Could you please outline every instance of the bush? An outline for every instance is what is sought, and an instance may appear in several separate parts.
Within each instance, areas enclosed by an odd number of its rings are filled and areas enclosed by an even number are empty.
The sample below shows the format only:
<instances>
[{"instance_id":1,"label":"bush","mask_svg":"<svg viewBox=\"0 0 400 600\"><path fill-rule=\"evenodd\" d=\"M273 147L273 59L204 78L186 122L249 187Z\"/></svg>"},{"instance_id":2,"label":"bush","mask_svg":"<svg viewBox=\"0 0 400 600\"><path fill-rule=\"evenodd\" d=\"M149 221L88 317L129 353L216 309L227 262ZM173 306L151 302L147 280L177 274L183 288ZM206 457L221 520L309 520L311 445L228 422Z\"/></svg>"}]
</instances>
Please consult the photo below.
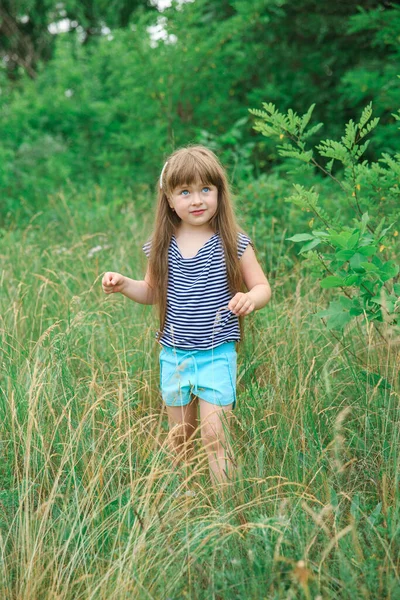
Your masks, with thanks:
<instances>
[{"instance_id":1,"label":"bush","mask_svg":"<svg viewBox=\"0 0 400 600\"><path fill-rule=\"evenodd\" d=\"M303 243L299 253L305 256L309 263L320 268L322 274L321 287L341 289L341 294L331 302L328 309L319 313L319 317L326 317L328 329L341 329L360 314L373 323L385 321L393 325L399 325L400 301L400 285L398 281L399 266L394 259L398 245L398 215L400 163L400 153L392 157L385 152L377 162L370 163L362 158L369 144L364 138L377 126L379 118L372 119L372 103L364 109L357 124L350 120L340 141L322 140L316 148L321 156L330 160L323 165L314 158L314 150L307 147L307 140L318 132L322 124L315 125L307 130L314 105L300 118L291 108L287 114L280 113L273 104L263 103L264 110L250 109L251 113L258 117L254 129L266 136L282 142L278 144L278 151L281 156L300 161L304 165L299 171L321 171L337 185L338 193L348 206L347 214L337 214L333 217L313 187L307 189L298 183L294 184L294 193L284 200L313 214L319 226L310 232L296 234L287 240ZM349 223L349 210L352 216Z\"/></svg>"}]
</instances>

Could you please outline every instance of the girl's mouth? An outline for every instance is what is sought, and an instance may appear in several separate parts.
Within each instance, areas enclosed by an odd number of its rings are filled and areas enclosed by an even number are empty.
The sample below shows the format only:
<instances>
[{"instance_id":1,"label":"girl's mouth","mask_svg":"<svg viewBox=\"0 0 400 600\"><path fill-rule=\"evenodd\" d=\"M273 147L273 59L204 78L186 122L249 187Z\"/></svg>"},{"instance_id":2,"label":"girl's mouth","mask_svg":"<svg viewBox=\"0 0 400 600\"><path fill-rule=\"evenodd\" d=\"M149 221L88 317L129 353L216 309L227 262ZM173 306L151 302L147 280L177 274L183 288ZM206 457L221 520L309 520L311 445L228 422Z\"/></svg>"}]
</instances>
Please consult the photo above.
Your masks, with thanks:
<instances>
[{"instance_id":1,"label":"girl's mouth","mask_svg":"<svg viewBox=\"0 0 400 600\"><path fill-rule=\"evenodd\" d=\"M192 211L192 213L190 214L199 215L201 214L206 211L203 210L200 210L198 211Z\"/></svg>"}]
</instances>

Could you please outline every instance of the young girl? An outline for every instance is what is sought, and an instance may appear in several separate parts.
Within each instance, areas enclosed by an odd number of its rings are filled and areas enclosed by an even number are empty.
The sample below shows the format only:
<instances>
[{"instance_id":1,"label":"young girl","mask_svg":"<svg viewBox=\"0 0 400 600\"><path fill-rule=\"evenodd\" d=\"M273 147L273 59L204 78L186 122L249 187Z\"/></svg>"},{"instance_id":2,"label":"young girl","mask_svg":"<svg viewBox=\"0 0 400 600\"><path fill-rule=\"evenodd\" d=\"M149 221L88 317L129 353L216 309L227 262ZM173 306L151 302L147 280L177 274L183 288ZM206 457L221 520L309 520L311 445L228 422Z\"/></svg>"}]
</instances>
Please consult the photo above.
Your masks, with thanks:
<instances>
[{"instance_id":1,"label":"young girl","mask_svg":"<svg viewBox=\"0 0 400 600\"><path fill-rule=\"evenodd\" d=\"M211 479L222 484L232 477L233 454L225 431L236 403L236 377L237 355L235 344L243 338L243 317L265 306L271 297L270 285L258 262L250 239L236 223L226 174L215 154L205 147L197 145L179 149L169 157L163 167L157 184L158 196L153 234L142 248L148 258L147 272L143 281L136 281L115 272L106 272L101 283L106 294L118 292L141 304L158 304L160 328L155 337L162 347L159 357L162 398L166 405L170 429L170 442L179 462L182 456L193 451L192 439L197 428L197 407L199 403L201 437L208 455ZM244 284L248 291L243 291Z\"/></svg>"}]
</instances>

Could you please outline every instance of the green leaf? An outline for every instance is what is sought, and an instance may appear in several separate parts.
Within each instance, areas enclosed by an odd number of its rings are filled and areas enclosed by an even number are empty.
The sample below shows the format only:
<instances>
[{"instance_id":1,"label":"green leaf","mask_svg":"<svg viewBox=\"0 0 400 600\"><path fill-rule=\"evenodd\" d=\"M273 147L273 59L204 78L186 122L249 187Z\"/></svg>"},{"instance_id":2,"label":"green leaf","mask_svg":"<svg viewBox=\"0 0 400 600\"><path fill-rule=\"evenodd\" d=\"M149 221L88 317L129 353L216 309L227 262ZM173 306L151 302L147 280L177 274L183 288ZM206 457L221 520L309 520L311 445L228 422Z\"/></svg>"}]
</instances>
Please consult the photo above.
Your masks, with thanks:
<instances>
[{"instance_id":1,"label":"green leaf","mask_svg":"<svg viewBox=\"0 0 400 600\"><path fill-rule=\"evenodd\" d=\"M382 296L375 296L371 298L371 301L385 308L390 314L393 313L396 300L392 297L385 295L384 297Z\"/></svg>"},{"instance_id":2,"label":"green leaf","mask_svg":"<svg viewBox=\"0 0 400 600\"><path fill-rule=\"evenodd\" d=\"M389 225L389 226L382 230L382 231L378 239L379 239L379 241L383 240L383 239L389 230L393 227L394 223L393 223Z\"/></svg>"},{"instance_id":3,"label":"green leaf","mask_svg":"<svg viewBox=\"0 0 400 600\"><path fill-rule=\"evenodd\" d=\"M359 279L359 275L355 274L351 274L353 275L350 275L344 279L344 286L351 286L355 284L358 280Z\"/></svg>"},{"instance_id":4,"label":"green leaf","mask_svg":"<svg viewBox=\"0 0 400 600\"><path fill-rule=\"evenodd\" d=\"M333 140L327 140L321 141L320 145L316 147L322 156L338 160L339 161L346 166L351 164L351 158L348 151L344 145L340 143Z\"/></svg>"},{"instance_id":5,"label":"green leaf","mask_svg":"<svg viewBox=\"0 0 400 600\"><path fill-rule=\"evenodd\" d=\"M379 272L379 267L378 267L372 263L368 262L362 262L361 261L360 266L364 268L366 272Z\"/></svg>"},{"instance_id":6,"label":"green leaf","mask_svg":"<svg viewBox=\"0 0 400 600\"><path fill-rule=\"evenodd\" d=\"M313 229L312 234L317 237L328 238L330 237L330 233L325 231L318 231L314 230Z\"/></svg>"},{"instance_id":7,"label":"green leaf","mask_svg":"<svg viewBox=\"0 0 400 600\"><path fill-rule=\"evenodd\" d=\"M319 123L309 129L308 131L303 133L302 137L305 141L306 140L320 130L323 125L323 123Z\"/></svg>"},{"instance_id":8,"label":"green leaf","mask_svg":"<svg viewBox=\"0 0 400 600\"><path fill-rule=\"evenodd\" d=\"M352 249L356 247L360 237L360 231L357 230L356 232L352 234L348 240L346 245L348 249Z\"/></svg>"},{"instance_id":9,"label":"green leaf","mask_svg":"<svg viewBox=\"0 0 400 600\"><path fill-rule=\"evenodd\" d=\"M366 230L367 224L370 219L370 218L367 211L366 213L363 214L361 220L361 227L360 234L362 235L364 234Z\"/></svg>"},{"instance_id":10,"label":"green leaf","mask_svg":"<svg viewBox=\"0 0 400 600\"><path fill-rule=\"evenodd\" d=\"M376 253L377 249L377 246L371 245L368 245L364 246L358 247L357 252L363 255L364 256L371 256Z\"/></svg>"},{"instance_id":11,"label":"green leaf","mask_svg":"<svg viewBox=\"0 0 400 600\"><path fill-rule=\"evenodd\" d=\"M392 260L387 262L383 265L383 266L380 271L380 279L384 282L396 276L399 272L399 265L395 263L396 262Z\"/></svg>"},{"instance_id":12,"label":"green leaf","mask_svg":"<svg viewBox=\"0 0 400 600\"><path fill-rule=\"evenodd\" d=\"M327 317L327 329L336 329L340 330L353 318L351 314L342 306L341 302L336 301L332 301L328 309L318 312L316 316L321 317Z\"/></svg>"},{"instance_id":13,"label":"green leaf","mask_svg":"<svg viewBox=\"0 0 400 600\"><path fill-rule=\"evenodd\" d=\"M355 253L355 251L353 250L338 250L340 251L336 251L335 256L336 259L346 261L350 260Z\"/></svg>"},{"instance_id":14,"label":"green leaf","mask_svg":"<svg viewBox=\"0 0 400 600\"><path fill-rule=\"evenodd\" d=\"M358 126L360 130L363 128L372 115L372 102L371 102L363 109Z\"/></svg>"},{"instance_id":15,"label":"green leaf","mask_svg":"<svg viewBox=\"0 0 400 600\"><path fill-rule=\"evenodd\" d=\"M360 302L360 298L359 297L355 297L353 298L352 299L352 305L350 309L350 315L354 316L358 316L364 312Z\"/></svg>"},{"instance_id":16,"label":"green leaf","mask_svg":"<svg viewBox=\"0 0 400 600\"><path fill-rule=\"evenodd\" d=\"M383 216L377 227L375 229L375 235L379 240L379 237L383 228L384 223L387 217Z\"/></svg>"},{"instance_id":17,"label":"green leaf","mask_svg":"<svg viewBox=\"0 0 400 600\"><path fill-rule=\"evenodd\" d=\"M325 289L343 286L344 282L344 281L341 277L335 276L329 276L320 281L320 286Z\"/></svg>"},{"instance_id":18,"label":"green leaf","mask_svg":"<svg viewBox=\"0 0 400 600\"><path fill-rule=\"evenodd\" d=\"M378 116L377 118L373 119L364 129L360 131L360 139L361 139L368 133L373 129L375 128L378 123L380 119Z\"/></svg>"},{"instance_id":19,"label":"green leaf","mask_svg":"<svg viewBox=\"0 0 400 600\"><path fill-rule=\"evenodd\" d=\"M397 296L400 296L400 283L395 283L393 286L394 291Z\"/></svg>"},{"instance_id":20,"label":"green leaf","mask_svg":"<svg viewBox=\"0 0 400 600\"><path fill-rule=\"evenodd\" d=\"M368 147L370 142L370 140L367 140L366 142L359 147L355 154L356 157L359 158L362 156Z\"/></svg>"},{"instance_id":21,"label":"green leaf","mask_svg":"<svg viewBox=\"0 0 400 600\"><path fill-rule=\"evenodd\" d=\"M353 307L353 299L345 296L341 296L339 299L340 304L346 309L350 309L349 310Z\"/></svg>"},{"instance_id":22,"label":"green leaf","mask_svg":"<svg viewBox=\"0 0 400 600\"><path fill-rule=\"evenodd\" d=\"M383 262L376 253L375 255L372 256L372 260L373 264L375 264L380 267L382 267L384 263Z\"/></svg>"},{"instance_id":23,"label":"green leaf","mask_svg":"<svg viewBox=\"0 0 400 600\"><path fill-rule=\"evenodd\" d=\"M342 136L341 140L346 147L346 148L351 149L355 142L356 132L356 127L354 122L351 118L350 120L345 126L345 136Z\"/></svg>"},{"instance_id":24,"label":"green leaf","mask_svg":"<svg viewBox=\"0 0 400 600\"><path fill-rule=\"evenodd\" d=\"M366 296L365 297L369 299L371 295L375 295L375 291L376 283L371 281L365 280L364 278L363 283L363 289L362 294Z\"/></svg>"},{"instance_id":25,"label":"green leaf","mask_svg":"<svg viewBox=\"0 0 400 600\"><path fill-rule=\"evenodd\" d=\"M349 312L336 313L338 314L331 316L327 323L327 326L329 330L334 329L339 329L339 330L343 329L346 324L350 321L351 321L353 317L352 316Z\"/></svg>"},{"instance_id":26,"label":"green leaf","mask_svg":"<svg viewBox=\"0 0 400 600\"><path fill-rule=\"evenodd\" d=\"M313 155L313 154L312 150L305 152L301 152L294 149L283 148L280 146L278 146L278 153L279 155L284 157L295 158L304 162L307 163L312 159Z\"/></svg>"},{"instance_id":27,"label":"green leaf","mask_svg":"<svg viewBox=\"0 0 400 600\"><path fill-rule=\"evenodd\" d=\"M362 308L360 307L354 307L350 309L349 314L352 316L358 316L364 312Z\"/></svg>"},{"instance_id":28,"label":"green leaf","mask_svg":"<svg viewBox=\"0 0 400 600\"><path fill-rule=\"evenodd\" d=\"M328 172L331 173L332 171L334 160L333 158L330 162L329 160L325 167Z\"/></svg>"},{"instance_id":29,"label":"green leaf","mask_svg":"<svg viewBox=\"0 0 400 600\"><path fill-rule=\"evenodd\" d=\"M344 249L348 249L347 247L347 243L348 239L344 232L343 232L339 234L333 233L331 233L330 238L331 243L335 246Z\"/></svg>"},{"instance_id":30,"label":"green leaf","mask_svg":"<svg viewBox=\"0 0 400 600\"><path fill-rule=\"evenodd\" d=\"M302 134L309 122L313 111L315 107L315 103L309 107L309 108L306 114L304 114L301 120L301 124L300 126L299 133Z\"/></svg>"},{"instance_id":31,"label":"green leaf","mask_svg":"<svg viewBox=\"0 0 400 600\"><path fill-rule=\"evenodd\" d=\"M301 249L298 254L301 254L305 252L310 250L315 247L321 243L321 240L317 238L312 241L304 245Z\"/></svg>"},{"instance_id":32,"label":"green leaf","mask_svg":"<svg viewBox=\"0 0 400 600\"><path fill-rule=\"evenodd\" d=\"M357 252L350 260L350 266L354 271L359 272L364 272L365 270L361 265L362 262L364 262L364 258L361 254Z\"/></svg>"},{"instance_id":33,"label":"green leaf","mask_svg":"<svg viewBox=\"0 0 400 600\"><path fill-rule=\"evenodd\" d=\"M301 234L297 234L290 238L286 238L286 240L296 242L301 242L315 239L313 235L305 233Z\"/></svg>"}]
</instances>

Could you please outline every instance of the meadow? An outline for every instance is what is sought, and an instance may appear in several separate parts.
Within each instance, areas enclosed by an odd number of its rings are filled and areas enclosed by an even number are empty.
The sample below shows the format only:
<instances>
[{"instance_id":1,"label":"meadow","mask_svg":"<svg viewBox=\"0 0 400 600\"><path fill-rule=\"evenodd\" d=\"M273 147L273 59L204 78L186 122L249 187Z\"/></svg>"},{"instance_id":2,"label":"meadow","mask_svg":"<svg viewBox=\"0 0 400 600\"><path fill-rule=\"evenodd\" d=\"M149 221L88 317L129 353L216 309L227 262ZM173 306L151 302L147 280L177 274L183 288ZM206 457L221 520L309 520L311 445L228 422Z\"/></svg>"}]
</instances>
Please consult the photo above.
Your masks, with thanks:
<instances>
[{"instance_id":1,"label":"meadow","mask_svg":"<svg viewBox=\"0 0 400 600\"><path fill-rule=\"evenodd\" d=\"M238 474L224 497L212 488L204 449L199 438L189 466L174 470L166 443L168 425L159 390L158 346L153 337L158 325L153 307L135 304L120 295L104 296L100 281L105 270L115 270L142 280L146 262L141 247L150 232L152 212L144 197L139 206L130 197L120 204L106 203L100 191L88 202L78 195L55 194L44 210L34 214L27 223L12 222L0 235L0 443L0 597L5 600L178 599L260 599L277 600L392 599L400 598L399 421L399 329L383 321L379 334L371 322L355 319L344 333L329 331L315 313L326 306L332 290L321 290L319 283L296 262L289 268L268 273L274 295L266 308L245 318L246 335L238 354L238 397L231 434ZM264 257L266 269L286 253L284 245L273 245L275 256ZM197 491L195 496L183 495L188 487ZM266 238L254 240L262 248Z\"/></svg>"}]
</instances>

